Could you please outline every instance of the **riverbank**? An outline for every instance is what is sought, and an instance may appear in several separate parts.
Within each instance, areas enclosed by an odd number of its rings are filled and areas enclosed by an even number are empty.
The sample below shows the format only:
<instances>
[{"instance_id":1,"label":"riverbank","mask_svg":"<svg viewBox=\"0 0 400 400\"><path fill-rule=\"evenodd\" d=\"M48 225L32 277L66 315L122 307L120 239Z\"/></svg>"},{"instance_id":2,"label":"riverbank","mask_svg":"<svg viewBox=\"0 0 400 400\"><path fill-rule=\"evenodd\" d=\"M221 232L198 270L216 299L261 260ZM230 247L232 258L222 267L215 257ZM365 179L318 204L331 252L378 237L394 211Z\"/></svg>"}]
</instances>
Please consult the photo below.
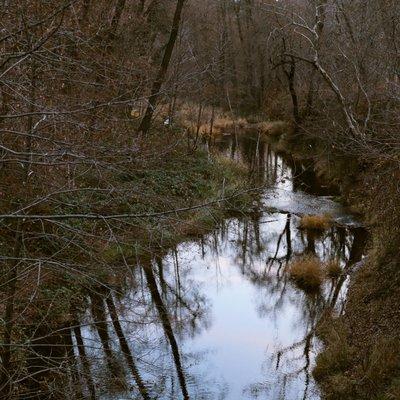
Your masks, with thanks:
<instances>
[{"instance_id":1,"label":"riverbank","mask_svg":"<svg viewBox=\"0 0 400 400\"><path fill-rule=\"evenodd\" d=\"M249 171L246 166L217 154L213 155L203 149L194 149L189 146L184 135L180 130L159 129L146 138L145 146L140 150L143 158L117 171L113 171L97 180L96 185L99 189L103 189L106 193L99 192L94 195L83 192L79 198L74 194L63 199L66 204L73 204L77 209L85 207L88 214L115 215L142 215L142 217L131 219L116 218L109 223L105 220L94 224L83 220L73 223L75 229L79 230L83 237L91 230L92 236L82 244L87 249L90 245L94 251L83 251L79 256L75 254L74 259L79 258L86 275L84 279L80 276L73 275L68 277L67 281L61 280L57 286L57 291L68 292L68 287L75 292L78 285L85 292L92 287L100 284L109 285L112 280L116 288L126 272L126 268L135 268L139 260L151 258L158 253L163 253L184 240L198 238L215 228L230 213L245 213L250 207L256 192L249 189L248 178ZM85 176L83 182L76 182L76 186L90 186L91 177ZM51 290L47 290L45 295L57 295ZM63 212L74 212L73 208ZM93 256L97 260L93 264ZM69 255L63 254L64 259ZM70 280L75 281L71 286Z\"/></svg>"},{"instance_id":2,"label":"riverbank","mask_svg":"<svg viewBox=\"0 0 400 400\"><path fill-rule=\"evenodd\" d=\"M30 257L26 262L38 267L23 269L24 263L16 266L10 262L10 271L16 274L15 284L8 288L8 298L1 308L13 307L13 313L0 328L0 334L5 337L5 325L10 333L6 348L1 352L1 357L8 360L4 372L11 385L3 390L20 393L41 392L51 396L62 391L64 380L69 378L57 372L57 362L66 357L63 346L71 341L71 330L79 340L81 322L90 307L96 304L96 296L106 289L118 297L127 290L125 281L136 272L141 259L151 259L164 253L184 240L199 237L212 229L231 212L242 213L249 209L255 194L249 187L247 168L241 164L198 148L194 149L182 132L158 127L144 140L136 139L132 160L113 164L105 162L97 168L76 167L74 174L66 189L36 201L26 211L27 221L17 227L11 220L4 231L4 241L13 250L13 233L19 228L24 234L24 251L30 251ZM103 336L104 309L98 308L93 327ZM29 219L29 215L57 215L66 215L65 220L59 221L49 218ZM69 352L73 349L68 347L67 356L69 362L74 363L74 357ZM19 383L13 384L12 376L21 376ZM95 221L84 217L93 215L99 216ZM39 189L43 188L36 182L32 182ZM81 217L68 218L78 213Z\"/></svg>"},{"instance_id":3,"label":"riverbank","mask_svg":"<svg viewBox=\"0 0 400 400\"><path fill-rule=\"evenodd\" d=\"M324 351L318 356L314 376L322 389L324 398L333 400L346 399L400 399L400 278L399 269L400 261L398 250L400 242L399 227L400 208L398 202L398 165L394 162L382 160L372 160L366 155L356 157L333 145L331 140L323 140L320 135L316 138L302 134L281 136L275 143L277 148L313 165L318 175L328 182L340 188L341 200L364 219L372 238L367 257L360 267L352 273L345 312L342 316L327 315L320 321L319 334L325 345Z\"/></svg>"}]
</instances>

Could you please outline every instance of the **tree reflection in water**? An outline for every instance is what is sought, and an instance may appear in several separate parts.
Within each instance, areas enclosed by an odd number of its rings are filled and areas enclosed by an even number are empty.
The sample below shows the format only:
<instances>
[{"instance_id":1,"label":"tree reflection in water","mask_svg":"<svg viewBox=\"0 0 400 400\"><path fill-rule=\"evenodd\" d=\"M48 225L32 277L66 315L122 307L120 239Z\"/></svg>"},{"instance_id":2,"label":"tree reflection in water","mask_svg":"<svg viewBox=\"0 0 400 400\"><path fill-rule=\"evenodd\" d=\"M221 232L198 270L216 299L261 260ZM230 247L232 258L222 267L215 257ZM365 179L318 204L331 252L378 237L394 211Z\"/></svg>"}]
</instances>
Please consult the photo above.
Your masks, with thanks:
<instances>
[{"instance_id":1,"label":"tree reflection in water","mask_svg":"<svg viewBox=\"0 0 400 400\"><path fill-rule=\"evenodd\" d=\"M339 259L344 272L361 259L367 237L363 230L335 226L322 234L298 230L299 218L295 213L267 212L260 203L246 216L227 220L214 232L198 240L181 244L167 254L159 253L138 260L126 269L124 279L90 287L82 307L71 306L69 323L49 323L50 316L46 315L31 321L33 334L23 351L29 354L27 370L15 379L20 392L19 398L43 399L47 398L118 399L124 398L151 399L226 399L259 398L297 400L319 398L310 375L319 344L315 336L316 323L326 308L341 312L348 279L345 272L336 280L327 280L319 292L309 295L296 288L289 279L287 266L292 258L307 253L313 253L322 260ZM301 174L304 168L279 156L259 136L236 138L218 144L221 152L250 166L255 180L289 191L309 190L312 195L318 194L318 181L307 168L306 177ZM11 367L6 376L13 377Z\"/></svg>"}]
</instances>

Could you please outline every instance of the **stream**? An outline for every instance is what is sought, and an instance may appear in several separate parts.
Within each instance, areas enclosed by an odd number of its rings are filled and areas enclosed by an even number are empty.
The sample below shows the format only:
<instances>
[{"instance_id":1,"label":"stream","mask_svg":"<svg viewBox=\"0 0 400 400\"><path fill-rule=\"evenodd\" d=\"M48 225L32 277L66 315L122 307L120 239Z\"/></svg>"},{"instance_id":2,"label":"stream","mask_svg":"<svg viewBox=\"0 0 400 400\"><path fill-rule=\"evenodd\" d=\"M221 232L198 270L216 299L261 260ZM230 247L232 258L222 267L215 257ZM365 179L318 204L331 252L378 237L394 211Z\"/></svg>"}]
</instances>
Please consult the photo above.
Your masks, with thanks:
<instances>
[{"instance_id":1,"label":"stream","mask_svg":"<svg viewBox=\"0 0 400 400\"><path fill-rule=\"evenodd\" d=\"M213 232L200 239L182 243L144 268L133 271L127 276L123 295L117 297L110 294L102 312L108 323L92 326L93 317L89 309L80 330L74 332L72 342L84 345L85 353L75 351L76 356L84 357L81 363L82 372L88 374L86 391L97 391L98 397L106 399L209 399L222 400L257 399L282 400L319 399L319 393L312 377L312 370L321 345L315 334L316 323L324 310L330 308L342 313L349 277L326 281L319 293L307 294L292 284L285 267L292 258L307 252L315 253L322 261L337 258L344 269L361 260L367 235L358 222L332 199L337 191L320 183L313 170L273 151L269 143L250 136L225 136L214 145L214 150L249 166L258 181L265 185L265 190L250 216L227 219ZM299 215L329 213L338 223L321 235L299 230ZM102 299L91 298L92 304L103 304Z\"/></svg>"}]
</instances>

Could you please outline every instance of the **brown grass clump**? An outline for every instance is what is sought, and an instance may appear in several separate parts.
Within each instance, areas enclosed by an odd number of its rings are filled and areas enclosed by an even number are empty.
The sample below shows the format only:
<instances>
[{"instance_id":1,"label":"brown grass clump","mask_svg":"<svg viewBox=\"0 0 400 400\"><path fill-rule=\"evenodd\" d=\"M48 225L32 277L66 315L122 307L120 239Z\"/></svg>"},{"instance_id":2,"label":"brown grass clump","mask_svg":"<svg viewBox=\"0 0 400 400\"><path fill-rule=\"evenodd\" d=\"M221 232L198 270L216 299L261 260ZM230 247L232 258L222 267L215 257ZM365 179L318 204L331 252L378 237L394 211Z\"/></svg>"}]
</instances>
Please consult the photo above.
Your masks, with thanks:
<instances>
[{"instance_id":1,"label":"brown grass clump","mask_svg":"<svg viewBox=\"0 0 400 400\"><path fill-rule=\"evenodd\" d=\"M339 259L335 258L328 261L325 266L326 274L329 278L333 279L337 279L341 274L342 272L342 270Z\"/></svg>"},{"instance_id":2,"label":"brown grass clump","mask_svg":"<svg viewBox=\"0 0 400 400\"><path fill-rule=\"evenodd\" d=\"M299 287L307 291L314 291L318 289L321 285L323 281L324 277L324 273L322 264L320 260L314 256L304 256L306 257L299 258L295 260L290 264L289 269L291 277Z\"/></svg>"},{"instance_id":3,"label":"brown grass clump","mask_svg":"<svg viewBox=\"0 0 400 400\"><path fill-rule=\"evenodd\" d=\"M216 117L214 123L214 127L216 130L223 131L232 128L232 127L234 123L233 119L223 115Z\"/></svg>"},{"instance_id":4,"label":"brown grass clump","mask_svg":"<svg viewBox=\"0 0 400 400\"><path fill-rule=\"evenodd\" d=\"M307 215L302 217L300 223L300 229L307 229L317 231L323 231L327 229L332 225L333 221L332 217L327 214L323 214L325 215Z\"/></svg>"},{"instance_id":5,"label":"brown grass clump","mask_svg":"<svg viewBox=\"0 0 400 400\"><path fill-rule=\"evenodd\" d=\"M209 136L207 135L217 136L234 132L235 127L239 128L244 125L242 120L236 120L229 118L225 116L216 117L213 123L211 133L211 123L210 121L200 124L198 129L195 122L182 121L181 125L185 127L194 133L198 130L199 134L203 136Z\"/></svg>"},{"instance_id":6,"label":"brown grass clump","mask_svg":"<svg viewBox=\"0 0 400 400\"><path fill-rule=\"evenodd\" d=\"M242 118L232 118L231 116L221 115L215 118L213 126L213 135L227 134L232 133L237 129L244 129L247 125L247 121Z\"/></svg>"}]
</instances>

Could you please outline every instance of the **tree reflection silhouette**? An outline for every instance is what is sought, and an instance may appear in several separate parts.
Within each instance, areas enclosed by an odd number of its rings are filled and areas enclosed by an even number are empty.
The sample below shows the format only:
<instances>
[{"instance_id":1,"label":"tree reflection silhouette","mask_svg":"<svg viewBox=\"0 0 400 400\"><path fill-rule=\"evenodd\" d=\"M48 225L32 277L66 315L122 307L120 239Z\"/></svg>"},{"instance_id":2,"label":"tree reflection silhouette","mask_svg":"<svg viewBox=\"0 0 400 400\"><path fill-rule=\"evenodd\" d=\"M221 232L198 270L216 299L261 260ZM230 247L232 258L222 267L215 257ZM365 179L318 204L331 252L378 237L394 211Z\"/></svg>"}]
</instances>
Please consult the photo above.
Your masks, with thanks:
<instances>
[{"instance_id":1,"label":"tree reflection silhouette","mask_svg":"<svg viewBox=\"0 0 400 400\"><path fill-rule=\"evenodd\" d=\"M184 400L189 399L189 395L188 391L183 367L182 365L180 351L169 319L169 315L158 290L157 283L153 272L151 260L145 260L143 263L143 268L152 299L156 308L166 336L170 344L181 390Z\"/></svg>"}]
</instances>

